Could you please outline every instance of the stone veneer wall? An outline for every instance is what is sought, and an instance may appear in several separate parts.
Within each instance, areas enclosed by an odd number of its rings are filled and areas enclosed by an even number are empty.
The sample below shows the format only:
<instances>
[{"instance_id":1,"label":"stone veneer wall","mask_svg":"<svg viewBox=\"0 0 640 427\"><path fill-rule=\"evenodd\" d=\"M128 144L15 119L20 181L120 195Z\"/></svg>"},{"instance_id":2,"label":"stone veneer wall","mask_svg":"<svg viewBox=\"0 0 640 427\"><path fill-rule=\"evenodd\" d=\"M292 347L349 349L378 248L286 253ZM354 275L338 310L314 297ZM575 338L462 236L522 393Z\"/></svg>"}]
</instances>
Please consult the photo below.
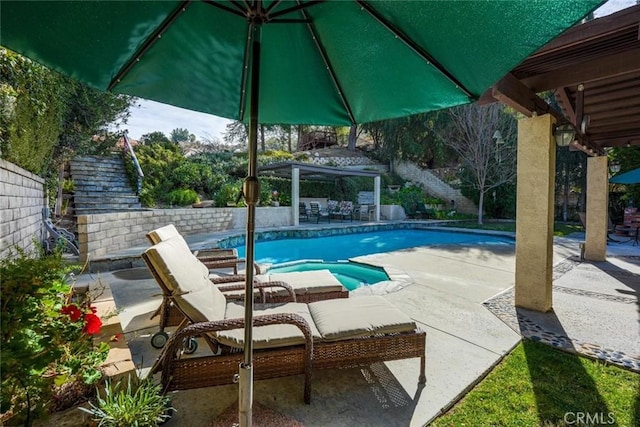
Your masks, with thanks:
<instances>
[{"instance_id":1,"label":"stone veneer wall","mask_svg":"<svg viewBox=\"0 0 640 427\"><path fill-rule=\"evenodd\" d=\"M207 208L197 209L188 208L184 209L160 209L87 215L78 216L78 235L81 262L103 258L105 255L135 247L147 245L146 233L156 228L173 223L183 236L204 233L221 232L227 230L244 230L246 226L246 208ZM292 225L291 207L258 207L256 214L256 228L285 226Z\"/></svg>"},{"instance_id":2,"label":"stone veneer wall","mask_svg":"<svg viewBox=\"0 0 640 427\"><path fill-rule=\"evenodd\" d=\"M349 156L340 157L336 156L328 157L318 157L311 155L307 161L316 165L329 165L339 167L359 166L364 167L364 166L369 167L377 166L379 164L367 157L363 156L355 156L347 157Z\"/></svg>"},{"instance_id":3,"label":"stone veneer wall","mask_svg":"<svg viewBox=\"0 0 640 427\"><path fill-rule=\"evenodd\" d=\"M33 242L34 237L40 241L43 239L42 210L46 202L45 196L44 179L5 160L0 159L0 257L6 257L14 246L20 247L28 252L34 249Z\"/></svg>"}]
</instances>

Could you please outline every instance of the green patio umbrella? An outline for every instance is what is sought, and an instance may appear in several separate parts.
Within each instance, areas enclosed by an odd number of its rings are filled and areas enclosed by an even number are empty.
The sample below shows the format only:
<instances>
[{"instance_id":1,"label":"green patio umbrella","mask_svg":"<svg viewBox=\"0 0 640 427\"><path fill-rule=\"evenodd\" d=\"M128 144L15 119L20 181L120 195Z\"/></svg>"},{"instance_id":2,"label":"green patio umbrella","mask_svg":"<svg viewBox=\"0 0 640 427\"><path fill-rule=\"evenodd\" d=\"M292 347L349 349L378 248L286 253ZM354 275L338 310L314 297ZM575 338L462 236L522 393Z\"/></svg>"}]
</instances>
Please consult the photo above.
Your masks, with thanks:
<instances>
[{"instance_id":1,"label":"green patio umbrella","mask_svg":"<svg viewBox=\"0 0 640 427\"><path fill-rule=\"evenodd\" d=\"M640 183L640 168L634 169L617 175L613 177L609 180L610 183L625 184L636 184Z\"/></svg>"},{"instance_id":2,"label":"green patio umbrella","mask_svg":"<svg viewBox=\"0 0 640 427\"><path fill-rule=\"evenodd\" d=\"M243 190L247 206L246 295L252 295L255 209L259 193L256 158L257 123L345 125L399 117L471 102L532 52L574 24L604 1L600 0L486 1L377 1L257 0L147 1L1 1L0 44L95 87L136 96L249 123L249 171ZM252 362L252 303L246 303L245 356L240 371L240 424L251 424Z\"/></svg>"}]
</instances>

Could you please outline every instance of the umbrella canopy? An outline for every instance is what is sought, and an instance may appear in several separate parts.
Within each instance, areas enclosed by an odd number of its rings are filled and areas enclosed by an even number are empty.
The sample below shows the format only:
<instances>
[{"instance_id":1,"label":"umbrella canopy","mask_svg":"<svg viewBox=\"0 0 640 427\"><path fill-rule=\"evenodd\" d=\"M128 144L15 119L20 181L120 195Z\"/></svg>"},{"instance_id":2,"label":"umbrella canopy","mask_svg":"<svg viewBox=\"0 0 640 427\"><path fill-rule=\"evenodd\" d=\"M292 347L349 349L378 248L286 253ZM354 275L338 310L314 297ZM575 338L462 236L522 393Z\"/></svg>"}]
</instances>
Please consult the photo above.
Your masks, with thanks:
<instances>
[{"instance_id":1,"label":"umbrella canopy","mask_svg":"<svg viewBox=\"0 0 640 427\"><path fill-rule=\"evenodd\" d=\"M636 184L640 183L640 168L623 173L619 174L613 177L609 181L610 183L623 184Z\"/></svg>"},{"instance_id":2,"label":"umbrella canopy","mask_svg":"<svg viewBox=\"0 0 640 427\"><path fill-rule=\"evenodd\" d=\"M506 1L264 1L262 14L249 10L257 1L66 1L2 1L0 44L94 86L228 118L248 121L251 63L250 56L251 22L263 22L258 122L262 123L347 125L419 113L470 102L531 53L582 18L602 0Z\"/></svg>"},{"instance_id":3,"label":"umbrella canopy","mask_svg":"<svg viewBox=\"0 0 640 427\"><path fill-rule=\"evenodd\" d=\"M2 1L0 44L100 89L129 94L249 123L249 168L243 191L247 204L246 295L252 296L255 213L259 192L257 176L257 123L347 125L409 115L471 102L524 58L593 10L603 0L505 1L387 1L250 0L154 1ZM251 297L245 305L245 357L240 369L240 425L251 425L252 373Z\"/></svg>"}]
</instances>

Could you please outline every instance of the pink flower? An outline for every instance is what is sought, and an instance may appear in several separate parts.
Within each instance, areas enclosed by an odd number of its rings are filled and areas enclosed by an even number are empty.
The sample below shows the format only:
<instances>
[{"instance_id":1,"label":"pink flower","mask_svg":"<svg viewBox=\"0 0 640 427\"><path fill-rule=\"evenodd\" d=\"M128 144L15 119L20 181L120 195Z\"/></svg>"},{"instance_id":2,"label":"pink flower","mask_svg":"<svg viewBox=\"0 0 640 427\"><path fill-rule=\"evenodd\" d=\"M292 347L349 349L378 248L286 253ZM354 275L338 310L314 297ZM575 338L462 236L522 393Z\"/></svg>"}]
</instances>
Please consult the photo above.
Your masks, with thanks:
<instances>
[{"instance_id":1,"label":"pink flower","mask_svg":"<svg viewBox=\"0 0 640 427\"><path fill-rule=\"evenodd\" d=\"M82 315L81 311L76 305L72 304L65 306L61 309L60 313L66 315L68 315L73 322L79 320Z\"/></svg>"},{"instance_id":2,"label":"pink flower","mask_svg":"<svg viewBox=\"0 0 640 427\"><path fill-rule=\"evenodd\" d=\"M90 335L94 335L99 333L102 325L102 322L98 316L92 313L84 314L85 325L83 331L84 332Z\"/></svg>"}]
</instances>

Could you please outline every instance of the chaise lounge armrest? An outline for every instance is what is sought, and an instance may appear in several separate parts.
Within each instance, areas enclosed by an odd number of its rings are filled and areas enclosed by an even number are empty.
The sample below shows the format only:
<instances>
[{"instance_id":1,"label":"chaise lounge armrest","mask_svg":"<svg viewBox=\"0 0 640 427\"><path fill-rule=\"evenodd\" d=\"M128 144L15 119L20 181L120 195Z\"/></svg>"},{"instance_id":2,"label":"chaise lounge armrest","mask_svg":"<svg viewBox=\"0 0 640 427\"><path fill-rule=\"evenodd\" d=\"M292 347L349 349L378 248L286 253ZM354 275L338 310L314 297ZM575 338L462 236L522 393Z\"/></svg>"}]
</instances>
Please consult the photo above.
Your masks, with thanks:
<instances>
[{"instance_id":1,"label":"chaise lounge armrest","mask_svg":"<svg viewBox=\"0 0 640 427\"><path fill-rule=\"evenodd\" d=\"M178 363L182 353L183 343L187 340L200 336L213 334L213 339L218 332L244 328L246 320L239 318L215 321L195 323L184 328L172 336L151 369L152 374L161 371L162 384L166 386L172 382L175 369L172 364ZM313 346L313 341L311 329L308 323L302 316L292 313L280 313L276 314L260 315L253 317L253 327L273 325L292 325L298 328L304 336L304 366L303 373L305 377L304 384L304 401L309 405L311 394L311 377ZM215 369L216 358L223 360L225 356L214 356L209 370ZM264 349L259 352L268 354L271 349ZM289 363L286 359L281 363Z\"/></svg>"},{"instance_id":2,"label":"chaise lounge armrest","mask_svg":"<svg viewBox=\"0 0 640 427\"><path fill-rule=\"evenodd\" d=\"M269 288L282 288L286 291L291 302L296 302L296 295L294 289L287 283L279 281L268 282L264 282L254 281L253 285L254 289L258 289L261 295L261 299L263 303L266 301L266 296L263 290ZM234 280L235 283L224 284L220 283L215 283L220 291L224 292L231 291L236 291L245 290L245 283L237 283L237 280Z\"/></svg>"},{"instance_id":3,"label":"chaise lounge armrest","mask_svg":"<svg viewBox=\"0 0 640 427\"><path fill-rule=\"evenodd\" d=\"M204 264L207 268L212 269L233 268L235 273L237 273L238 265L245 263L245 258L234 258L222 259L214 257L198 257L198 260ZM254 268L255 274L261 274L261 270L258 264L254 263Z\"/></svg>"}]
</instances>

